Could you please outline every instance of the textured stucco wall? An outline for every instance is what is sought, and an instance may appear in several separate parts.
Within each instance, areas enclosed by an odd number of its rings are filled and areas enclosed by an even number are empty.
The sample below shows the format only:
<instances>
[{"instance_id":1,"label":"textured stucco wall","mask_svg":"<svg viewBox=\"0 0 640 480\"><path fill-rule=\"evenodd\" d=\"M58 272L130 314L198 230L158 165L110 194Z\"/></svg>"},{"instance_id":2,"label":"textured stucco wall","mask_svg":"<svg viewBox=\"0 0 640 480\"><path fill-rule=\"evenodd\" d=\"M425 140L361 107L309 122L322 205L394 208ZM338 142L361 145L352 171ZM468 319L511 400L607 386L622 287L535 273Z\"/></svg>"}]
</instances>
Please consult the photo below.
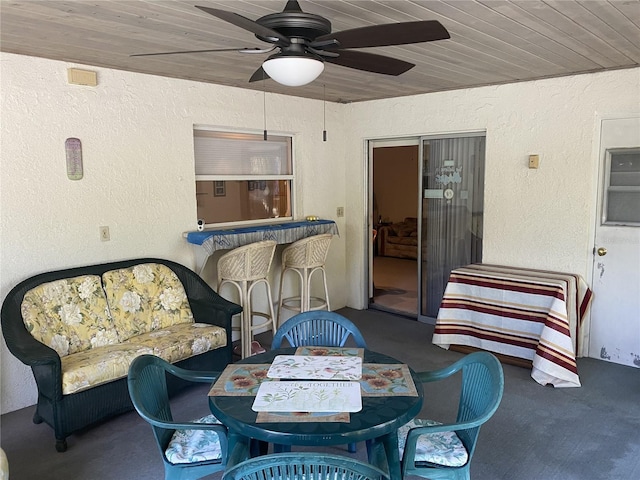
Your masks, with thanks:
<instances>
[{"instance_id":1,"label":"textured stucco wall","mask_svg":"<svg viewBox=\"0 0 640 480\"><path fill-rule=\"evenodd\" d=\"M346 155L350 158L346 174L348 178L361 179L366 160L365 139L481 131L487 131L483 262L578 273L588 279L591 275L593 239L596 203L598 162L597 149L599 116L640 112L640 69L632 69L406 97L359 103L348 106L345 115L349 139ZM365 184L354 182L346 192L348 209L347 256L355 260L347 265L350 286L363 285L364 256L359 254L367 237L363 203ZM351 306L359 308L364 304L364 288L353 287L350 297ZM540 154L540 169L528 169L529 154Z\"/></svg>"},{"instance_id":2,"label":"textured stucco wall","mask_svg":"<svg viewBox=\"0 0 640 480\"><path fill-rule=\"evenodd\" d=\"M98 71L98 87L68 85L66 68L78 65L4 53L0 55L1 67L2 123L0 181L1 208L0 215L0 299L17 283L36 273L59 268L145 256L165 257L195 268L194 249L182 238L182 232L196 228L196 209L192 130L194 124L263 132L263 93L94 67L82 67ZM297 214L334 218L337 206L344 206L344 162L341 128L340 104L326 104L327 128L330 141L322 142L323 102L275 95L266 94L267 130L294 134L297 175ZM36 403L36 391L30 370L9 354L3 339L0 343L1 367L0 371L1 413ZM345 305L347 292L344 274L344 234L332 243L328 266L332 303L337 309ZM85 177L78 182L66 179L64 140L70 136L82 139ZM98 228L109 225L111 242L100 242ZM343 219L337 219L340 231L344 231Z\"/></svg>"},{"instance_id":3,"label":"textured stucco wall","mask_svg":"<svg viewBox=\"0 0 640 480\"><path fill-rule=\"evenodd\" d=\"M4 298L12 286L28 276L52 269L140 256L162 256L195 267L194 252L180 234L194 227L196 215L192 136L194 123L260 132L263 128L262 93L246 90L91 67L98 72L98 88L67 85L67 63L0 53L2 109L0 172L0 298ZM345 217L337 219L340 235L332 244L327 265L332 308L365 308L365 246L369 242L365 216L366 139L487 130L484 261L567 271L589 276L596 195L597 155L594 151L598 116L639 112L640 69L626 70L345 105L326 104L328 142L322 142L323 103L294 97L267 94L267 127L269 131L295 134L297 216L312 215L335 219L336 206L345 206ZM8 352L3 340L0 344L0 409L3 413L35 403L35 390L30 371ZM64 139L78 136L83 142L85 179L73 182L65 178ZM541 155L540 170L528 170L526 158L533 153ZM98 226L110 226L111 242L99 242Z\"/></svg>"}]
</instances>

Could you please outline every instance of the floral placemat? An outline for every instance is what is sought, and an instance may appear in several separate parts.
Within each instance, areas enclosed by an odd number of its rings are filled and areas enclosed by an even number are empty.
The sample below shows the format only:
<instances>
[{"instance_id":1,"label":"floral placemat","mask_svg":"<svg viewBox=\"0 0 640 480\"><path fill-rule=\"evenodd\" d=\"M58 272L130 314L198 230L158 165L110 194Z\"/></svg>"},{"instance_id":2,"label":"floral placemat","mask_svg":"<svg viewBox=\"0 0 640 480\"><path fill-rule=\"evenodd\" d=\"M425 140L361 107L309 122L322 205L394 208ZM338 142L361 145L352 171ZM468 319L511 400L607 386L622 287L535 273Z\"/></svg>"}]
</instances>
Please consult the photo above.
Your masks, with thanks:
<instances>
[{"instance_id":1,"label":"floral placemat","mask_svg":"<svg viewBox=\"0 0 640 480\"><path fill-rule=\"evenodd\" d=\"M395 395L412 396L418 396L417 391L409 370L408 366L404 364L370 364L364 363L362 367L362 375L359 381L362 396L391 396ZM266 377L271 364L232 364L227 366L209 392L209 396L255 396L261 383L265 381L278 381ZM289 415L298 415L291 412ZM315 411L314 415L320 413ZM314 421L310 419L306 421Z\"/></svg>"},{"instance_id":2,"label":"floral placemat","mask_svg":"<svg viewBox=\"0 0 640 480\"><path fill-rule=\"evenodd\" d=\"M251 409L256 412L264 411L269 412L357 412L362 410L362 404L361 391L359 382L337 381L281 381L277 382L265 382L261 383Z\"/></svg>"},{"instance_id":3,"label":"floral placemat","mask_svg":"<svg viewBox=\"0 0 640 480\"><path fill-rule=\"evenodd\" d=\"M405 364L363 364L360 382L363 396L419 396L407 365Z\"/></svg>"},{"instance_id":4,"label":"floral placemat","mask_svg":"<svg viewBox=\"0 0 640 480\"><path fill-rule=\"evenodd\" d=\"M271 365L269 364L229 364L225 369L214 384L209 392L209 396L255 396L262 381L274 381L267 378L267 373Z\"/></svg>"},{"instance_id":5,"label":"floral placemat","mask_svg":"<svg viewBox=\"0 0 640 480\"><path fill-rule=\"evenodd\" d=\"M296 348L295 355L320 356L357 356L363 359L364 355L364 348L336 347L314 346L304 346Z\"/></svg>"},{"instance_id":6,"label":"floral placemat","mask_svg":"<svg viewBox=\"0 0 640 480\"><path fill-rule=\"evenodd\" d=\"M270 378L290 379L333 380L356 380L360 379L362 372L362 358L355 356L317 356L295 355L277 355L273 361L266 375Z\"/></svg>"},{"instance_id":7,"label":"floral placemat","mask_svg":"<svg viewBox=\"0 0 640 480\"><path fill-rule=\"evenodd\" d=\"M268 423L291 422L296 423L315 422L341 422L346 423L350 422L350 413L346 412L335 413L329 412L258 412L256 419L256 423Z\"/></svg>"}]
</instances>

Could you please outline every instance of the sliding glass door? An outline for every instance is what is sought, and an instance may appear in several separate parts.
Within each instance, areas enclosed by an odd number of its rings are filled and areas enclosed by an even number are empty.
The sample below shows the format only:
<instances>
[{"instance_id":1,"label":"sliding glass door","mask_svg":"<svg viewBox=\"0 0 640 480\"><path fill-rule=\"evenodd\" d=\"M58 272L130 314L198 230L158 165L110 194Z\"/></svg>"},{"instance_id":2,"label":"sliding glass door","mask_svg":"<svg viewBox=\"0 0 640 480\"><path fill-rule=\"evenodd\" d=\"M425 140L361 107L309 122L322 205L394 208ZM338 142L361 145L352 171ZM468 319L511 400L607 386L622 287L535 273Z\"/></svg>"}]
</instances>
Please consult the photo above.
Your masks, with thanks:
<instances>
[{"instance_id":1,"label":"sliding glass door","mask_svg":"<svg viewBox=\"0 0 640 480\"><path fill-rule=\"evenodd\" d=\"M420 153L421 188L419 268L418 318L423 322L434 323L451 270L461 266L482 261L484 171L485 157L485 137L484 133L456 136L430 136L421 138Z\"/></svg>"}]
</instances>

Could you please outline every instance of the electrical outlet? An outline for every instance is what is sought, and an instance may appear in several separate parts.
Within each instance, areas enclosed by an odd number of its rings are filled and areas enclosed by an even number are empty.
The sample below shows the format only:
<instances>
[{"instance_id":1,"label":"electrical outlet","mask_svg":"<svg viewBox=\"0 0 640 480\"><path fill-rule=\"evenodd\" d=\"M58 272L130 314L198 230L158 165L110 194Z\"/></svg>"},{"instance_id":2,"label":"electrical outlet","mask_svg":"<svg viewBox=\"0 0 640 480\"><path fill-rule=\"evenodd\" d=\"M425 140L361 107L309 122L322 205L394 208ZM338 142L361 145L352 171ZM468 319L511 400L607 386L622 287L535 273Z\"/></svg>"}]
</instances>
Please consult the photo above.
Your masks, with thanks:
<instances>
[{"instance_id":1,"label":"electrical outlet","mask_svg":"<svg viewBox=\"0 0 640 480\"><path fill-rule=\"evenodd\" d=\"M101 241L105 242L106 241L110 241L110 236L109 227L107 226L100 226L99 228L99 232Z\"/></svg>"},{"instance_id":2,"label":"electrical outlet","mask_svg":"<svg viewBox=\"0 0 640 480\"><path fill-rule=\"evenodd\" d=\"M337 217L344 217L344 207L337 207L336 213L337 215Z\"/></svg>"}]
</instances>

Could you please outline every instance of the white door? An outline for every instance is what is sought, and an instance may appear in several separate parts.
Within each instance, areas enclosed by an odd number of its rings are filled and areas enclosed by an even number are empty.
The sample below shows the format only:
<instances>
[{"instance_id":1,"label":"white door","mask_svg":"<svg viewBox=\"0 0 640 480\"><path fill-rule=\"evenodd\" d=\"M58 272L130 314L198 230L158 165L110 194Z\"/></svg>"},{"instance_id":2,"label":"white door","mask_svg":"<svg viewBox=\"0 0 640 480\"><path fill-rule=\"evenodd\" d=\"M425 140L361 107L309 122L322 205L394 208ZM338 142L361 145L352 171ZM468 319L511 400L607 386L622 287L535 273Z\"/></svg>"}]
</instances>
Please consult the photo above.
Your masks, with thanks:
<instances>
[{"instance_id":1,"label":"white door","mask_svg":"<svg viewBox=\"0 0 640 480\"><path fill-rule=\"evenodd\" d=\"M592 288L594 294L592 307L589 348L589 356L629 366L640 367L640 117L602 119L599 156L600 162L598 214L596 222Z\"/></svg>"}]
</instances>

